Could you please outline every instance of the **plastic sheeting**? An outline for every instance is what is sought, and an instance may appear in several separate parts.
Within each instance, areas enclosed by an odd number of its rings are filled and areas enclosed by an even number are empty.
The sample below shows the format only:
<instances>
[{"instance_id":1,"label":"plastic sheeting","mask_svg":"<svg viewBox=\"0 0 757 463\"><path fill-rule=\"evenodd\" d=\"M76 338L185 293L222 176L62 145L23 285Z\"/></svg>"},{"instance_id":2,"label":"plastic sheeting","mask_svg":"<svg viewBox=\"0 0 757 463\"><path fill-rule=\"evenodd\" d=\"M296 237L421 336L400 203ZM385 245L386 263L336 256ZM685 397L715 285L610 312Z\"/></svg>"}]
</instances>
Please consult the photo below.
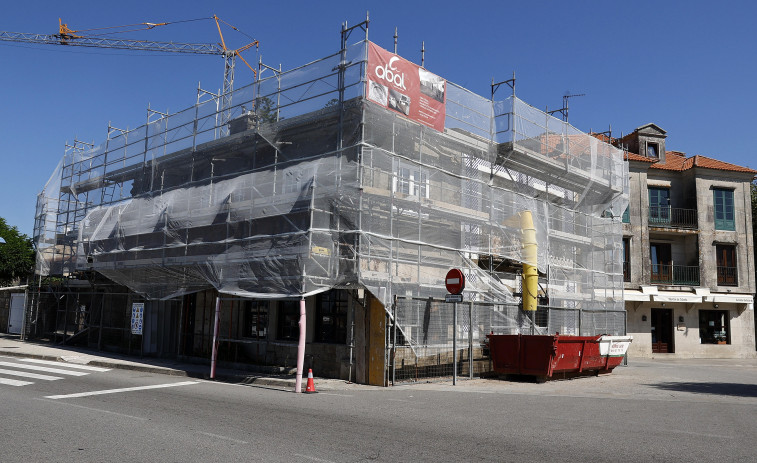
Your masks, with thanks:
<instances>
[{"instance_id":1,"label":"plastic sheeting","mask_svg":"<svg viewBox=\"0 0 757 463\"><path fill-rule=\"evenodd\" d=\"M443 277L450 268L461 268L467 275L466 299L514 303L518 277L495 271L492 266L522 261L518 213L531 211L536 228L542 289L552 307L623 310L620 213L627 207L628 173L620 151L514 98L495 102L447 82L445 130L441 133L364 99L367 42L360 42L337 54L239 89L232 94L231 123L222 127L218 103L214 98L130 131L109 131L107 141L96 147L80 147L68 153L39 197L34 237L39 249L38 274L69 275L89 268L149 298L168 298L208 288L251 298L301 297L334 288L366 287L388 307L395 296L437 297L445 295Z\"/></svg>"}]
</instances>

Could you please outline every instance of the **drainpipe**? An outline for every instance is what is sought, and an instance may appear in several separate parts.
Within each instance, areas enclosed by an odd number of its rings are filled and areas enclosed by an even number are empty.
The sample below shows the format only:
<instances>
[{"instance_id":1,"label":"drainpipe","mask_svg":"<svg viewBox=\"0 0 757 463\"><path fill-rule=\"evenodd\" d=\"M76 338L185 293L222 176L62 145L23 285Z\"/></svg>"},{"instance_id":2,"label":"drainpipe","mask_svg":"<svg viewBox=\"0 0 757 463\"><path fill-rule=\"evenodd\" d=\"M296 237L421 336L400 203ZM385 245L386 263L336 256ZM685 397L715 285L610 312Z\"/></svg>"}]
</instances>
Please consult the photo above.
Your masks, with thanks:
<instances>
[{"instance_id":1,"label":"drainpipe","mask_svg":"<svg viewBox=\"0 0 757 463\"><path fill-rule=\"evenodd\" d=\"M538 265L536 233L531 211L524 211L519 214L520 218L522 249L522 291L523 311L534 313L537 309L538 279L537 263Z\"/></svg>"},{"instance_id":2,"label":"drainpipe","mask_svg":"<svg viewBox=\"0 0 757 463\"><path fill-rule=\"evenodd\" d=\"M306 332L306 311L305 300L303 297L300 301L299 335L299 339L297 355L297 367L296 376L295 393L301 393L301 387L303 372Z\"/></svg>"}]
</instances>

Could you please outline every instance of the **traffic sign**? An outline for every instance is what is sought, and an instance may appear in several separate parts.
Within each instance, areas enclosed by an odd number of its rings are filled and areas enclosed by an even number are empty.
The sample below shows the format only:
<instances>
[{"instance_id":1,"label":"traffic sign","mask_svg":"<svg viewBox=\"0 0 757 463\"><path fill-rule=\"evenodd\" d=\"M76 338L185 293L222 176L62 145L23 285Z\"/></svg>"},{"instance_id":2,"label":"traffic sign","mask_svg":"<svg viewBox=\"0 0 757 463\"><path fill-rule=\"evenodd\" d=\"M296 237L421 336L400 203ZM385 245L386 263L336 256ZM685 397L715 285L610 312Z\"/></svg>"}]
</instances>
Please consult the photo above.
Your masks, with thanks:
<instances>
[{"instance_id":1,"label":"traffic sign","mask_svg":"<svg viewBox=\"0 0 757 463\"><path fill-rule=\"evenodd\" d=\"M446 288L450 294L460 294L465 288L465 278L461 270L457 269L451 269L447 274L445 278L445 282Z\"/></svg>"},{"instance_id":2,"label":"traffic sign","mask_svg":"<svg viewBox=\"0 0 757 463\"><path fill-rule=\"evenodd\" d=\"M462 302L463 298L462 294L447 294L445 297L445 302L447 303Z\"/></svg>"}]
</instances>

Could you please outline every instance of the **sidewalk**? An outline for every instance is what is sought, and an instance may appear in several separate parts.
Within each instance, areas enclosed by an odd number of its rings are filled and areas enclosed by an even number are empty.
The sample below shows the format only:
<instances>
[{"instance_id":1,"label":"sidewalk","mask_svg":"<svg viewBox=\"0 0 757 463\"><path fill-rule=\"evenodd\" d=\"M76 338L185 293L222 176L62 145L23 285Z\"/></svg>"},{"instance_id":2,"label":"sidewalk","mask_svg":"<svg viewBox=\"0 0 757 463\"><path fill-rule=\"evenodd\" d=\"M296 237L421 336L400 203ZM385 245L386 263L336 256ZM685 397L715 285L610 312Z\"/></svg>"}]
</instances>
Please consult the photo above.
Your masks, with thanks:
<instances>
[{"instance_id":1,"label":"sidewalk","mask_svg":"<svg viewBox=\"0 0 757 463\"><path fill-rule=\"evenodd\" d=\"M210 366L206 364L195 364L172 359L166 359L147 357L141 358L106 352L99 352L84 348L22 341L18 335L0 333L0 356L22 357L104 367L175 376L210 379ZM296 379L294 375L277 373L276 368L250 365L248 369L238 369L217 367L215 380L233 383L277 388L294 391ZM315 378L316 390L336 390L357 385L342 380ZM308 374L304 372L302 386L305 389Z\"/></svg>"}]
</instances>

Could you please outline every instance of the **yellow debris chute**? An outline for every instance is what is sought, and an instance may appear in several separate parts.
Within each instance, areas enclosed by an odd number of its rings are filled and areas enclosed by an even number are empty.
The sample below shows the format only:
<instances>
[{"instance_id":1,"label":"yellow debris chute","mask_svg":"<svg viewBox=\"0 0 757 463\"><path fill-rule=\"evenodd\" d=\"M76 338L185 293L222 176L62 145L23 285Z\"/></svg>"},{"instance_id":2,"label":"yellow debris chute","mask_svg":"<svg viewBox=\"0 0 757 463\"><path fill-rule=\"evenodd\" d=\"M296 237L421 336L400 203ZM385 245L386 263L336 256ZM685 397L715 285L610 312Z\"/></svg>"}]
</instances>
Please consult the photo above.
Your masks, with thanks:
<instances>
[{"instance_id":1,"label":"yellow debris chute","mask_svg":"<svg viewBox=\"0 0 757 463\"><path fill-rule=\"evenodd\" d=\"M536 232L531 211L524 211L519 213L520 218L522 257L522 296L523 310L529 312L537 311L538 292L537 247Z\"/></svg>"}]
</instances>

